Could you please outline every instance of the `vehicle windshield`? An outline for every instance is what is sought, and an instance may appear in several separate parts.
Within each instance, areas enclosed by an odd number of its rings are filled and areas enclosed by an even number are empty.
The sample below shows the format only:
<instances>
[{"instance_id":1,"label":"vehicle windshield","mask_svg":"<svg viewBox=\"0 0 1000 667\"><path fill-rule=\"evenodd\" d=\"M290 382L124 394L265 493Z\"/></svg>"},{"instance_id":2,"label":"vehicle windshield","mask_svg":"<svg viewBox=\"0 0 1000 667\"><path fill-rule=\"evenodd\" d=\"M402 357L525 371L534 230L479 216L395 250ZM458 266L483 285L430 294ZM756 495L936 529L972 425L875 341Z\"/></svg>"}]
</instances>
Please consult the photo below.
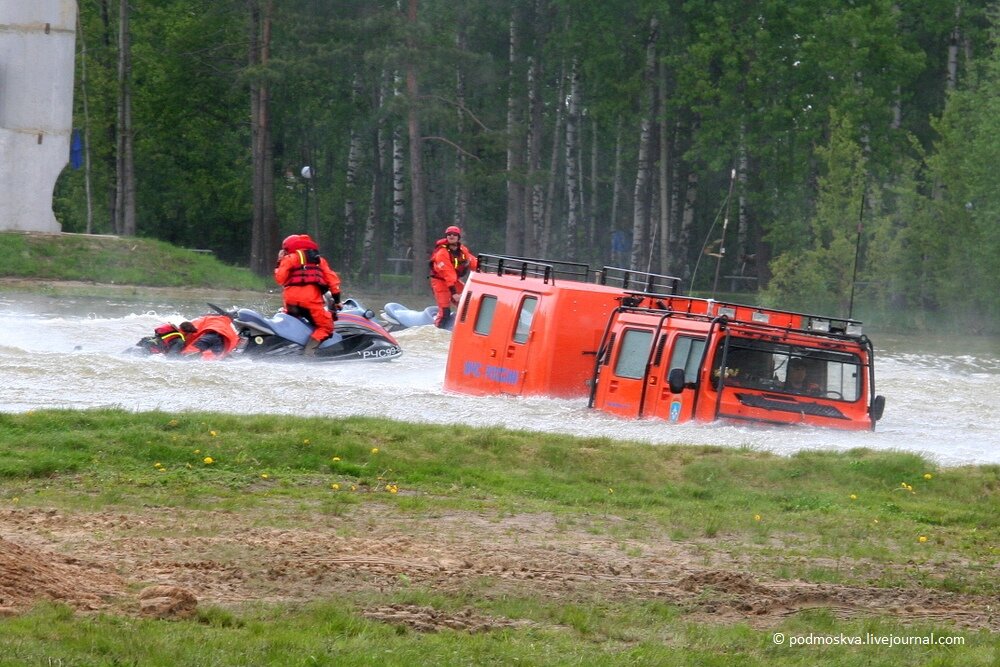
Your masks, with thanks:
<instances>
[{"instance_id":1,"label":"vehicle windshield","mask_svg":"<svg viewBox=\"0 0 1000 667\"><path fill-rule=\"evenodd\" d=\"M718 378L725 367L725 386L743 387L797 395L847 401L855 401L861 398L862 380L862 366L860 357L852 353L840 352L754 339L730 337L727 356L723 360L724 340L717 345L713 360L713 378Z\"/></svg>"}]
</instances>

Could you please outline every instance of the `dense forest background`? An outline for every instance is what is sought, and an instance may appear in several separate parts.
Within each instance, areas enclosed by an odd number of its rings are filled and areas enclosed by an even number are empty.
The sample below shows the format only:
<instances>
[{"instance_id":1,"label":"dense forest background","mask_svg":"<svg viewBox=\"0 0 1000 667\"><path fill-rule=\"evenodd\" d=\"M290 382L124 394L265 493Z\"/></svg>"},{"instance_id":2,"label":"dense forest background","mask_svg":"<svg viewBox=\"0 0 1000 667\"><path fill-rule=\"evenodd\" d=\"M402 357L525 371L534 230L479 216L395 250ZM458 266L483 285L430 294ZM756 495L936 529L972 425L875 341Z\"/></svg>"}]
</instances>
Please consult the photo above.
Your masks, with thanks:
<instances>
[{"instance_id":1,"label":"dense forest background","mask_svg":"<svg viewBox=\"0 0 1000 667\"><path fill-rule=\"evenodd\" d=\"M445 226L458 223L473 251L566 259L676 275L698 293L749 292L770 305L857 316L922 327L945 324L987 333L1000 329L1000 61L995 4L984 0L769 0L340 0L79 0L74 163L57 184L56 211L65 231L150 236L184 246L211 249L222 259L267 274L283 235L305 231L318 237L329 260L350 281L376 283L393 271L409 274L415 289L425 290L426 256Z\"/></svg>"}]
</instances>

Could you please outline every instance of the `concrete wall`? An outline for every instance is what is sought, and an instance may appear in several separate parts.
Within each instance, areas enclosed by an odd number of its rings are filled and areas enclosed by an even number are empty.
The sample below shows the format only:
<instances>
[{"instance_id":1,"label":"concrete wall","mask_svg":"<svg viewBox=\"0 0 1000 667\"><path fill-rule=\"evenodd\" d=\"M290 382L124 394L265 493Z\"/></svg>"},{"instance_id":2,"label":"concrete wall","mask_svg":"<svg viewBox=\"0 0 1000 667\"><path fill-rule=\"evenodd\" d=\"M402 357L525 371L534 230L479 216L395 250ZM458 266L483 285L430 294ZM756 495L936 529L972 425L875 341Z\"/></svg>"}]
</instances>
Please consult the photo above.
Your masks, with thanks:
<instances>
[{"instance_id":1,"label":"concrete wall","mask_svg":"<svg viewBox=\"0 0 1000 667\"><path fill-rule=\"evenodd\" d=\"M58 232L62 229L52 213L52 195L57 178L68 161L72 123L77 5L75 0L0 0L0 230Z\"/></svg>"}]
</instances>

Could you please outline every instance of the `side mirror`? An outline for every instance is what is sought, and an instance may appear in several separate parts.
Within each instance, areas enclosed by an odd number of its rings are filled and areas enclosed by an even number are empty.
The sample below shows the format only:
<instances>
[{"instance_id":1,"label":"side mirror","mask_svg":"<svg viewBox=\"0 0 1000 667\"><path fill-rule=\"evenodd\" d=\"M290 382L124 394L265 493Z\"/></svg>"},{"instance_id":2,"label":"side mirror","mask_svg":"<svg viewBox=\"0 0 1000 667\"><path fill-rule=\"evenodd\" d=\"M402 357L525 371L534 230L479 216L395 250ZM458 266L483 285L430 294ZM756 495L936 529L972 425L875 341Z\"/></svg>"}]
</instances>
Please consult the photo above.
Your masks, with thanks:
<instances>
[{"instance_id":1,"label":"side mirror","mask_svg":"<svg viewBox=\"0 0 1000 667\"><path fill-rule=\"evenodd\" d=\"M872 402L870 409L870 414L873 421L877 421L882 418L885 406L885 397L881 395L877 395Z\"/></svg>"},{"instance_id":2,"label":"side mirror","mask_svg":"<svg viewBox=\"0 0 1000 667\"><path fill-rule=\"evenodd\" d=\"M680 368L674 368L669 371L668 378L668 383L671 393L678 394L682 392L686 383L684 369Z\"/></svg>"}]
</instances>

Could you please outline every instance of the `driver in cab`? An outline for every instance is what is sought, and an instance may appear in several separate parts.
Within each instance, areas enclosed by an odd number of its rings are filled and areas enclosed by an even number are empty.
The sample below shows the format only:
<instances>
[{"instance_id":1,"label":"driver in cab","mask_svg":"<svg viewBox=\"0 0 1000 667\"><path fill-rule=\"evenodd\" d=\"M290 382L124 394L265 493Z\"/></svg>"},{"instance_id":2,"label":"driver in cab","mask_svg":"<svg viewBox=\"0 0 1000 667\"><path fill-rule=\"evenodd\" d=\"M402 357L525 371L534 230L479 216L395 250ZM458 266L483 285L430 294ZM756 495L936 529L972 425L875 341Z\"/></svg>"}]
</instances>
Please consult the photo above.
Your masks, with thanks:
<instances>
[{"instance_id":1,"label":"driver in cab","mask_svg":"<svg viewBox=\"0 0 1000 667\"><path fill-rule=\"evenodd\" d=\"M784 386L785 391L798 394L817 395L820 393L820 386L814 382L809 381L807 375L807 367L805 361L800 358L794 358L789 361L788 370Z\"/></svg>"}]
</instances>

